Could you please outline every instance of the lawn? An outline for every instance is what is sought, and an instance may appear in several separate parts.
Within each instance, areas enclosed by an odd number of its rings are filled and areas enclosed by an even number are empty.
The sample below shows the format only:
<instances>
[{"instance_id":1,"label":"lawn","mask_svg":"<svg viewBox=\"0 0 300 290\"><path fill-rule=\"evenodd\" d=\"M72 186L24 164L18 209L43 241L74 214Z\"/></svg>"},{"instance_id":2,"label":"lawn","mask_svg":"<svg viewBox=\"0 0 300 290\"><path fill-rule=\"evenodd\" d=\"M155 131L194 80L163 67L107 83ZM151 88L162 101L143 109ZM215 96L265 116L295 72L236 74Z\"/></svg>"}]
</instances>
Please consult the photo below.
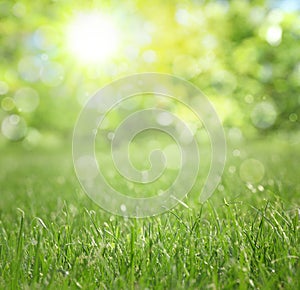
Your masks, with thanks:
<instances>
[{"instance_id":1,"label":"lawn","mask_svg":"<svg viewBox=\"0 0 300 290\"><path fill-rule=\"evenodd\" d=\"M242 0L144 1L140 0L114 1L0 0L0 289L156 289L285 289L300 290L300 81L300 0ZM222 169L224 143L221 124L224 130L227 146L226 164L221 180L212 196L202 204L199 199L202 188L209 194ZM150 198L136 203L127 203L111 194L101 198L109 192L99 177L98 167L110 186L130 198ZM93 197L100 197L99 206L92 201L81 186L73 167L72 145L77 173L82 173L81 182L89 189L98 181ZM111 212L123 214L160 213L164 214L143 218L132 218L115 215ZM148 154L157 147L165 153L166 167L162 166L162 155ZM212 158L211 182L204 187ZM169 201L179 200L178 205L168 210ZM188 196L182 198L194 180L195 184ZM169 200L163 192L170 189ZM206 96L215 111L205 102ZM199 160L194 146L199 147ZM183 179L174 179L181 172ZM111 148L117 150L112 158Z\"/></svg>"},{"instance_id":2,"label":"lawn","mask_svg":"<svg viewBox=\"0 0 300 290\"><path fill-rule=\"evenodd\" d=\"M229 141L227 163L221 184L210 200L203 204L197 202L197 190L193 190L183 204L164 214L146 219L130 219L109 214L94 204L83 192L76 178L72 164L71 143L27 151L18 142L2 149L0 173L1 194L0 213L0 288L7 289L190 289L300 289L300 270L299 257L300 247L299 224L299 209L300 191L298 178L300 153L298 144L287 138L277 135L239 145L240 155L233 150L234 146ZM239 170L242 160L250 157L258 159L265 165L266 174L259 184L244 183L239 177Z\"/></svg>"}]
</instances>

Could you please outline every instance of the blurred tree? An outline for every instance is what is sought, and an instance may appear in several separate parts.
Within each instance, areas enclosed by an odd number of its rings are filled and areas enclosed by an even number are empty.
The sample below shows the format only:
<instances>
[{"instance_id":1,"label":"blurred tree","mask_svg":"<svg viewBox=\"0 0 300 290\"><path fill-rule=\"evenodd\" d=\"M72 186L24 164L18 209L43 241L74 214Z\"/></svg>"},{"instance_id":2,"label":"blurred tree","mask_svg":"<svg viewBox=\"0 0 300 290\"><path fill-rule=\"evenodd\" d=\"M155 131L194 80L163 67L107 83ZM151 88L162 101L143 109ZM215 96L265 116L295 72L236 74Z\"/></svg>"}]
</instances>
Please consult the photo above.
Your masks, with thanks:
<instances>
[{"instance_id":1,"label":"blurred tree","mask_svg":"<svg viewBox=\"0 0 300 290\"><path fill-rule=\"evenodd\" d=\"M97 89L114 79L128 74L147 71L167 72L186 78L198 86L213 102L227 127L237 127L249 134L278 130L298 130L300 111L300 56L299 52L300 26L299 11L295 5L285 9L279 2L235 0L229 1L151 1L151 6L143 1L86 1L82 3L71 1L34 1L23 0L17 1L0 1L0 95L2 131L4 136L0 140L15 139L10 137L11 132L24 125L42 133L51 131L55 135L70 133L82 105ZM68 42L68 28L76 16L81 13L88 15L94 11L109 18L119 33L118 46L113 54L103 60L86 63L71 51ZM36 97L28 96L28 92L38 97L38 105L35 105ZM12 116L21 116L20 120L15 117L8 119ZM104 46L107 39L102 39Z\"/></svg>"}]
</instances>

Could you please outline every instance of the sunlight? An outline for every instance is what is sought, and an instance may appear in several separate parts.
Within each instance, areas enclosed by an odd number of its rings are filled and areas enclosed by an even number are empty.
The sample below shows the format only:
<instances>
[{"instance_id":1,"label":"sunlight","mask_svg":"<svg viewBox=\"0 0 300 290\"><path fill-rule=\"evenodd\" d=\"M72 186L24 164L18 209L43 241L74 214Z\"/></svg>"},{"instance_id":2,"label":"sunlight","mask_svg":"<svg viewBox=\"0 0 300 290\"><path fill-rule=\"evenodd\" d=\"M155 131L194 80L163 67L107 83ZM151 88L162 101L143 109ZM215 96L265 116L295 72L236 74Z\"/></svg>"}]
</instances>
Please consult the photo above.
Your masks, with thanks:
<instances>
[{"instance_id":1,"label":"sunlight","mask_svg":"<svg viewBox=\"0 0 300 290\"><path fill-rule=\"evenodd\" d=\"M116 50L118 43L118 33L111 20L108 16L99 13L95 13L84 14L80 14L72 21L68 27L67 32L67 39L69 48L72 53L82 61L87 63L93 62L104 61L113 54Z\"/></svg>"}]
</instances>

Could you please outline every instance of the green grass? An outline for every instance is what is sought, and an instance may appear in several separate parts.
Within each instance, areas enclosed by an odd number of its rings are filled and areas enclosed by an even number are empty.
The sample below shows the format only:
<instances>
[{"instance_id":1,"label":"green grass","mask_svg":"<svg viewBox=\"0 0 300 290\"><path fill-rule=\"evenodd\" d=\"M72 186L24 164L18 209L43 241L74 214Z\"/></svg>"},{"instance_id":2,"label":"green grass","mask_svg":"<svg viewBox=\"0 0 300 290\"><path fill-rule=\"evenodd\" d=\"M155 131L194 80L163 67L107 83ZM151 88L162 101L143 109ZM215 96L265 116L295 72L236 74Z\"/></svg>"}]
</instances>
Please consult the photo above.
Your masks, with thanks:
<instances>
[{"instance_id":1,"label":"green grass","mask_svg":"<svg viewBox=\"0 0 300 290\"><path fill-rule=\"evenodd\" d=\"M300 289L299 185L297 184L299 152L296 145L276 143L270 153L269 143L257 141L251 146L247 145L247 151L242 150L239 158L233 157L229 148L228 160L221 187L207 203L201 204L196 202L197 189L186 202L189 208L179 206L165 214L147 219L130 219L114 216L102 210L92 203L82 191L74 175L70 151L61 149L28 151L22 150L18 144L2 150L0 174L1 193L0 214L0 288L7 289L189 289ZM254 157L264 161L266 169L266 175L258 190L258 184L252 186L244 184L238 177L238 168L243 158Z\"/></svg>"}]
</instances>

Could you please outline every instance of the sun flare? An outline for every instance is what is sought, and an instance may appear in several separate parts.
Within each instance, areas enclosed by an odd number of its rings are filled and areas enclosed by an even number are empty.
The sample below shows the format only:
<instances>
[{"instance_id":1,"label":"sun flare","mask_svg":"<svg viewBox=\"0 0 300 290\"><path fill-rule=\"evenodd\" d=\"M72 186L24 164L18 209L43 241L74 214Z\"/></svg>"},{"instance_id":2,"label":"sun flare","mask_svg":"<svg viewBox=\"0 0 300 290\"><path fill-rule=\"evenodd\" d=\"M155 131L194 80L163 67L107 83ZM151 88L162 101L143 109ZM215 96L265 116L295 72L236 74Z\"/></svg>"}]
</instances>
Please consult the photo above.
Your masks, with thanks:
<instances>
[{"instance_id":1,"label":"sun flare","mask_svg":"<svg viewBox=\"0 0 300 290\"><path fill-rule=\"evenodd\" d=\"M67 40L70 51L83 62L93 62L104 61L111 56L116 51L118 43L118 33L112 21L108 16L98 13L91 13L87 14L80 14L69 24L67 31Z\"/></svg>"}]
</instances>

